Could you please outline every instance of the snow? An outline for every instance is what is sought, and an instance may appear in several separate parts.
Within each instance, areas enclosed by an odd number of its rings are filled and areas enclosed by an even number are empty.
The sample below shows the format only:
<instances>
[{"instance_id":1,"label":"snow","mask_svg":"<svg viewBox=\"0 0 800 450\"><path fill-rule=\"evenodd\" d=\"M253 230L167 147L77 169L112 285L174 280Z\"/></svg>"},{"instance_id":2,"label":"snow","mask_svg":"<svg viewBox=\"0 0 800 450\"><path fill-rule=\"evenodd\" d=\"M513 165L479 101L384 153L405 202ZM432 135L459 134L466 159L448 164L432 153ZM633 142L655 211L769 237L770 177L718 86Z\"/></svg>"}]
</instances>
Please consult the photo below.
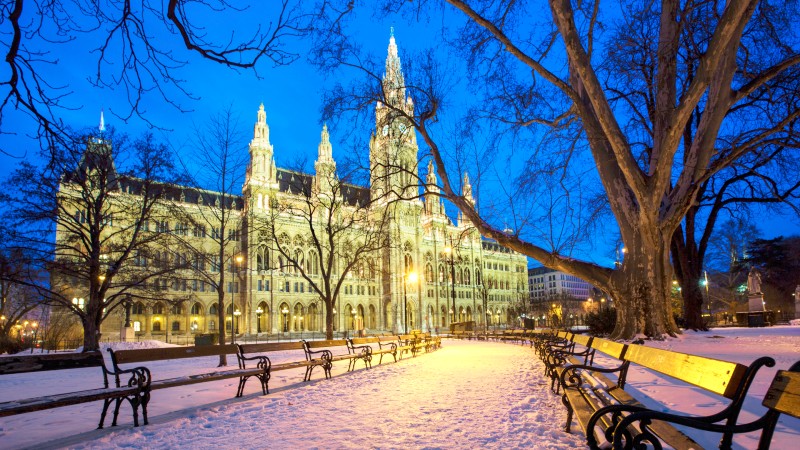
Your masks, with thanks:
<instances>
[{"instance_id":1,"label":"snow","mask_svg":"<svg viewBox=\"0 0 800 450\"><path fill-rule=\"evenodd\" d=\"M542 375L542 366L529 347L505 343L445 340L439 351L380 365L347 373L344 361L334 365L333 380L326 380L316 371L311 382L302 383L304 369L275 372L270 383L270 395L262 396L256 379L249 381L243 399L234 399L236 379L154 391L149 409L150 425L134 429L131 425L130 407L122 406L119 427L94 430L101 404L91 403L0 419L0 448L267 448L529 448L568 449L585 447L585 439L573 423L573 435L562 432L566 411ZM800 327L773 327L757 329L731 328L702 333L688 332L677 338L663 341L647 341L645 345L746 363L766 354L777 359L776 368L761 370L746 402L742 420L750 420L765 411L759 403L777 369L784 369L800 358ZM632 368L626 389L660 409L704 414L719 409L719 398L637 368ZM102 382L97 368L0 377L0 401L95 387ZM147 364L156 380L216 369L217 357ZM800 419L781 417L771 448L792 448L791 442L800 438ZM736 437L735 448L755 448L757 435ZM704 446L715 448L719 436L692 435ZM297 360L298 352L284 352L272 358L274 362Z\"/></svg>"}]
</instances>

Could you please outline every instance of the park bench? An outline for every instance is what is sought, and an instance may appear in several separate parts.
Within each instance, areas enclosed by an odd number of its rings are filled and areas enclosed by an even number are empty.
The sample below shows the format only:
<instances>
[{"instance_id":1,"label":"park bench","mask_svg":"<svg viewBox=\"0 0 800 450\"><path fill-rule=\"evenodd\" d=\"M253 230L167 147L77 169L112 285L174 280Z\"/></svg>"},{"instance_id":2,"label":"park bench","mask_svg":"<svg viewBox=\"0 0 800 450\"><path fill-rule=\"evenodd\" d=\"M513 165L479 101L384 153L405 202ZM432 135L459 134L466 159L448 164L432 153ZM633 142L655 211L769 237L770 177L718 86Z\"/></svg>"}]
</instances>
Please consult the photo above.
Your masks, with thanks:
<instances>
[{"instance_id":1,"label":"park bench","mask_svg":"<svg viewBox=\"0 0 800 450\"><path fill-rule=\"evenodd\" d=\"M383 356L387 354L392 355L396 363L397 343L396 339L392 339L387 342L382 342L380 337L370 337L368 338L352 338L348 339L348 346L353 353L360 350L363 347L368 347L372 355L380 355L379 364L381 364ZM373 344L377 344L378 348L377 349L372 346ZM371 368L371 357L370 359L369 365Z\"/></svg>"},{"instance_id":2,"label":"park bench","mask_svg":"<svg viewBox=\"0 0 800 450\"><path fill-rule=\"evenodd\" d=\"M354 370L356 363L359 359L363 361L367 369L369 368L372 356L371 349L364 348L363 346L355 352L351 351L346 339L338 340L306 341L301 341L305 347L307 358L311 360L318 358L317 355L323 359L327 359L330 363L344 360L348 361L348 371ZM326 378L330 378L331 365L321 365L325 370ZM347 352L334 354L332 349L336 349L338 347L345 347ZM322 349L320 350L311 350L313 349Z\"/></svg>"},{"instance_id":3,"label":"park bench","mask_svg":"<svg viewBox=\"0 0 800 450\"><path fill-rule=\"evenodd\" d=\"M762 428L762 433L759 441L758 450L765 450L769 448L775 427L781 414L786 414L796 418L800 418L800 361L793 364L788 370L778 370L761 404L768 409L766 414L752 423L738 426L735 432L748 432Z\"/></svg>"},{"instance_id":4,"label":"park bench","mask_svg":"<svg viewBox=\"0 0 800 450\"><path fill-rule=\"evenodd\" d=\"M573 347L570 349L560 350L556 350L548 354L544 362L547 372L551 379L551 389L557 394L559 393L560 385L559 381L561 373L566 365L593 365L593 359L596 349L590 346L594 338L591 336L577 334L573 336L572 343L580 346L580 348Z\"/></svg>"},{"instance_id":5,"label":"park bench","mask_svg":"<svg viewBox=\"0 0 800 450\"><path fill-rule=\"evenodd\" d=\"M303 381L309 381L314 367L322 367L327 374L330 369L331 361L322 355L318 358L310 357L311 353L307 352L303 342L276 342L272 343L237 344L238 348L237 358L241 369L246 369L249 360L256 362L256 367L265 369L263 373L249 376L243 376L242 383L242 390L248 378L254 376L261 381L263 393L269 394L268 385L272 372L293 369L306 369ZM303 352L303 360L298 360L275 363L265 354L277 352L289 352L291 351Z\"/></svg>"},{"instance_id":6,"label":"park bench","mask_svg":"<svg viewBox=\"0 0 800 450\"><path fill-rule=\"evenodd\" d=\"M723 435L719 448L729 448L733 435L741 433L749 433L762 430L757 449L762 450L769 449L776 425L781 414L786 414L796 418L800 418L800 360L786 370L778 370L764 397L762 405L768 409L764 415L749 423L736 424L736 415L724 415L725 423L717 424L723 420L710 419L706 417L690 417L646 409L632 408L625 408L626 416L621 419L610 439L612 444L613 448L626 448L626 436L622 431L638 424L648 430L652 423L664 422L669 423L675 423L686 427L715 432ZM752 364L749 369L754 367L761 361L762 365L770 366L771 358L762 358ZM724 412L736 406L734 401ZM745 375L753 376L754 373Z\"/></svg>"},{"instance_id":7,"label":"park bench","mask_svg":"<svg viewBox=\"0 0 800 450\"><path fill-rule=\"evenodd\" d=\"M379 340L378 345L380 350L391 349L392 351L391 353L396 363L399 354L398 351L398 346L399 342L397 337L393 335L389 335L387 336L381 336L377 339Z\"/></svg>"},{"instance_id":8,"label":"park bench","mask_svg":"<svg viewBox=\"0 0 800 450\"><path fill-rule=\"evenodd\" d=\"M554 338L548 340L540 347L539 352L540 359L545 363L545 368L544 372L545 376L549 376L547 361L550 360L555 352L572 352L574 348L575 344L574 340L575 334L562 331L557 334Z\"/></svg>"},{"instance_id":9,"label":"park bench","mask_svg":"<svg viewBox=\"0 0 800 450\"><path fill-rule=\"evenodd\" d=\"M134 426L138 426L138 408L144 396L146 384L150 377L146 368L142 367L111 371L106 366L100 351L80 353L59 353L0 357L0 375L20 374L56 370L66 370L97 367L101 367L104 387L100 388L0 402L0 417L8 416L103 400L103 405L98 428L103 428L108 409L112 402L116 403L113 416L112 426L116 425L120 404L126 400L132 405ZM110 387L109 376L118 380L116 387Z\"/></svg>"},{"instance_id":10,"label":"park bench","mask_svg":"<svg viewBox=\"0 0 800 450\"><path fill-rule=\"evenodd\" d=\"M410 334L405 334L403 335L398 335L397 338L398 345L397 348L398 352L401 356L405 353L411 352L412 356L416 356L417 349L416 346L416 335Z\"/></svg>"},{"instance_id":11,"label":"park bench","mask_svg":"<svg viewBox=\"0 0 800 450\"><path fill-rule=\"evenodd\" d=\"M235 344L220 345L157 348L117 350L109 349L114 370L116 383L120 385L120 379L118 373L122 373L121 365L179 359L187 359L225 355L237 355L239 350ZM141 402L142 413L144 424L148 424L147 411L151 391L155 390L239 377L239 383L235 397L241 397L246 380L253 376L265 378L268 368L264 367L245 368L241 366L234 369L225 369L215 368L213 371L162 379L153 379L152 370L148 370ZM262 385L263 394L266 394L266 388Z\"/></svg>"},{"instance_id":12,"label":"park bench","mask_svg":"<svg viewBox=\"0 0 800 450\"><path fill-rule=\"evenodd\" d=\"M656 448L667 446L678 449L701 448L696 442L667 422L684 425L690 424L695 428L722 434L720 448L730 448L732 437L745 397L758 369L765 365L771 367L775 361L767 357L759 358L748 367L737 363L636 345L625 345L607 341L608 349L614 352L619 351L621 366L614 368L603 368L586 365L565 366L560 379L563 391L562 401L568 409L568 420L564 430L568 432L573 414L586 434L588 447L592 449L606 448L609 442L617 441L616 448L629 448L649 443ZM637 421L633 413L649 411L641 402L624 390L627 375L631 363L721 396L731 401L723 409L714 414L702 417L682 416L672 414L656 417L641 414L642 420ZM616 383L606 377L605 373L618 373Z\"/></svg>"}]
</instances>

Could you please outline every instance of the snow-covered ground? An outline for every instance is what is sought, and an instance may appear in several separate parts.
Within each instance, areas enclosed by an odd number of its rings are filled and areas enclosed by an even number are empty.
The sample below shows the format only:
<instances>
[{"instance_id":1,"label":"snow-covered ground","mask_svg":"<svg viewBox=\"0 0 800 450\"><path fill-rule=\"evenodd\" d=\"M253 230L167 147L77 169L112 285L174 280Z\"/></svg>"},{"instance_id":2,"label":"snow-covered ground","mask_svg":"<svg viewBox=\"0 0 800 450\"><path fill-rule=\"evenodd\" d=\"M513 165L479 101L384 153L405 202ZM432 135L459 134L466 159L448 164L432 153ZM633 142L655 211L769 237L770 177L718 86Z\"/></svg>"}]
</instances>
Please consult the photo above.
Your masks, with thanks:
<instances>
[{"instance_id":1,"label":"snow-covered ground","mask_svg":"<svg viewBox=\"0 0 800 450\"><path fill-rule=\"evenodd\" d=\"M212 382L154 392L150 407L151 425L133 429L129 409L123 409L120 427L94 431L101 407L96 403L62 408L0 419L0 448L355 448L543 448L562 449L583 448L585 440L579 431L568 435L561 430L566 416L560 398L549 392L549 383L542 378L542 366L529 347L501 343L445 340L441 351L346 374L344 364L335 365L333 380L323 380L319 372L311 383L302 383L302 371L286 371L273 373L269 396L261 396L255 380L250 382L242 399L233 399L236 380ZM777 366L758 375L742 419L747 420L764 411L759 402L777 368L785 368L800 359L800 327L775 327L764 329L715 329L708 333L687 333L678 338L646 345L747 363L766 354L777 359ZM704 413L719 408L720 400L635 368L630 372L628 389L652 397L652 404L660 408ZM76 369L67 377L58 372L0 377L0 401L72 390L101 383L96 369ZM216 358L203 358L195 360L149 364L156 379L215 368ZM782 417L771 448L793 448L800 436L800 420ZM737 437L736 448L756 448L755 436ZM703 445L713 448L719 438L693 434ZM273 360L293 358L287 353Z\"/></svg>"}]
</instances>

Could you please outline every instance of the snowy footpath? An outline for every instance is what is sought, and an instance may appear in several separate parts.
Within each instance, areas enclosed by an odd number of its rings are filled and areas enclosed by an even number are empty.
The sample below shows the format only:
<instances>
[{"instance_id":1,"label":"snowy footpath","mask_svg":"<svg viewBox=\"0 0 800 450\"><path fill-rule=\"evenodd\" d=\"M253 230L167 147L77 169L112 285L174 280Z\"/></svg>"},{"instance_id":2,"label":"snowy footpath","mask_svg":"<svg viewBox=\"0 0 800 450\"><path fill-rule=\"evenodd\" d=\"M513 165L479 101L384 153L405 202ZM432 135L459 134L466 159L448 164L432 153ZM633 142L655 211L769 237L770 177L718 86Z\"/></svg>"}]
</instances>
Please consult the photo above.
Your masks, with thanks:
<instances>
[{"instance_id":1,"label":"snowy footpath","mask_svg":"<svg viewBox=\"0 0 800 450\"><path fill-rule=\"evenodd\" d=\"M301 371L277 372L270 383L271 394L261 397L256 381L250 381L242 399L232 399L236 386L233 380L206 383L154 392L150 407L151 425L132 428L129 408L122 407L120 427L94 430L101 405L95 404L82 405L0 419L0 448L85 448L298 449L313 448L356 449L435 448L570 449L586 447L582 433L564 434L565 409L558 397L549 392L549 381L542 378L542 366L529 347L503 343L445 340L440 351L345 374L343 364L335 365L333 380L322 380L319 372L311 383L301 383ZM776 370L800 359L800 327L775 327L768 329L721 329L706 333L687 333L676 339L646 343L656 347L747 363L759 356L770 355L778 361L777 367L759 374L743 414L749 419L763 412L760 401ZM721 407L719 398L706 398L694 390L639 369L630 371L628 390L652 398L651 405L660 409L706 414ZM61 378L54 372L32 376L10 375L0 378L0 400L77 389L80 381L95 383L100 380L93 371L86 371L85 377ZM215 359L199 359L194 366L181 362L153 363L154 377L159 378L215 367ZM800 420L783 417L773 440L773 449L793 448L800 437ZM737 449L756 448L755 436L739 436L734 443ZM719 437L692 434L705 447L714 448Z\"/></svg>"}]
</instances>

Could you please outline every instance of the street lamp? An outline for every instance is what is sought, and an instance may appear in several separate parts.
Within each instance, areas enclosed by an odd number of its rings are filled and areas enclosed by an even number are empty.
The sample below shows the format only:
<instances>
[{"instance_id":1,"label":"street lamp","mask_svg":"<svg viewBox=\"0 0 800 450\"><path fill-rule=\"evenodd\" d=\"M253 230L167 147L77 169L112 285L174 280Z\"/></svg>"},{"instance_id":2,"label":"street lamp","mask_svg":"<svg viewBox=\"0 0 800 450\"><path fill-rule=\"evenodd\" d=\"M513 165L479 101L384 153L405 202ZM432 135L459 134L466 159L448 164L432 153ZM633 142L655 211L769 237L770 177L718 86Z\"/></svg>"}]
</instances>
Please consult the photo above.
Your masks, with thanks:
<instances>
[{"instance_id":1,"label":"street lamp","mask_svg":"<svg viewBox=\"0 0 800 450\"><path fill-rule=\"evenodd\" d=\"M34 347L38 346L37 345L38 327L38 322L34 321L33 321L31 325L33 329L33 343L31 347L31 353L33 353Z\"/></svg>"},{"instance_id":2,"label":"street lamp","mask_svg":"<svg viewBox=\"0 0 800 450\"><path fill-rule=\"evenodd\" d=\"M284 324L283 329L284 333L288 332L288 312L289 312L288 308L284 306L284 307L281 311L283 315L284 320Z\"/></svg>"},{"instance_id":3,"label":"street lamp","mask_svg":"<svg viewBox=\"0 0 800 450\"><path fill-rule=\"evenodd\" d=\"M235 334L238 333L238 324L239 318L241 314L240 310L238 308L233 311L233 315L235 319L235 321L232 325L232 343L235 343Z\"/></svg>"},{"instance_id":4,"label":"street lamp","mask_svg":"<svg viewBox=\"0 0 800 450\"><path fill-rule=\"evenodd\" d=\"M417 273L413 270L408 273L404 275L403 291L404 307L404 334L408 334L408 328L407 299L407 290L406 283L416 283L418 279Z\"/></svg>"},{"instance_id":5,"label":"street lamp","mask_svg":"<svg viewBox=\"0 0 800 450\"><path fill-rule=\"evenodd\" d=\"M256 308L257 322L257 333L261 333L261 315L263 314L263 310L260 306Z\"/></svg>"}]
</instances>

